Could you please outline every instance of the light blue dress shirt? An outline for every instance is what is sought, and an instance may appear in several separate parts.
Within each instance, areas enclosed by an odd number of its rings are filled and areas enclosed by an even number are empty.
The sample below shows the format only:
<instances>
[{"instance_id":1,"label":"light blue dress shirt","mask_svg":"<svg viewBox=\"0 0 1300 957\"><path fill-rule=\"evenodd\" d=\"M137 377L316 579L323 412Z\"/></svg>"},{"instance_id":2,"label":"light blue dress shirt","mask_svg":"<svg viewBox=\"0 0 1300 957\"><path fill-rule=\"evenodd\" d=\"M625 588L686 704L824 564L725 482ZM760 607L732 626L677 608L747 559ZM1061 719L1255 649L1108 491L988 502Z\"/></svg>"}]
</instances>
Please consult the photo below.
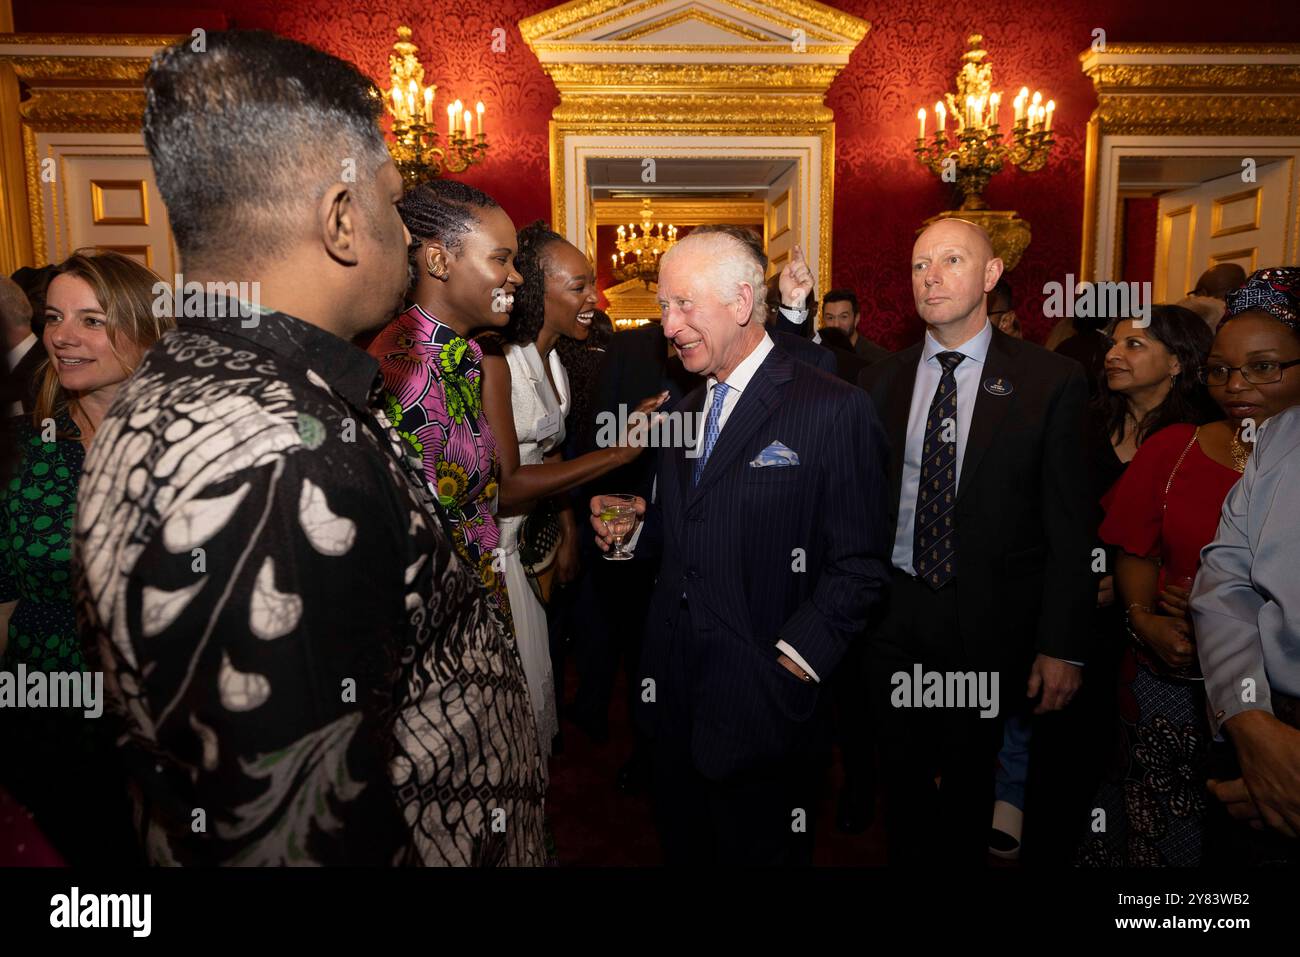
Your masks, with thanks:
<instances>
[{"instance_id":1,"label":"light blue dress shirt","mask_svg":"<svg viewBox=\"0 0 1300 957\"><path fill-rule=\"evenodd\" d=\"M936 357L940 352L957 351L966 357L955 369L957 412L956 430L957 440L957 477L959 490L964 453L992 333L992 327L987 321L975 336L953 349L942 346L927 329L923 351L918 367L911 400L904 453L898 520L891 561L894 567L914 576L913 552L915 513L920 481L921 453L930 406L942 375L942 366Z\"/></svg>"},{"instance_id":2,"label":"light blue dress shirt","mask_svg":"<svg viewBox=\"0 0 1300 957\"><path fill-rule=\"evenodd\" d=\"M1215 539L1203 549L1190 603L1195 625L1196 643L1216 733L1223 722L1247 710L1271 710L1271 690L1300 698L1300 538L1300 408L1291 408L1264 423L1243 475L1225 498Z\"/></svg>"}]
</instances>

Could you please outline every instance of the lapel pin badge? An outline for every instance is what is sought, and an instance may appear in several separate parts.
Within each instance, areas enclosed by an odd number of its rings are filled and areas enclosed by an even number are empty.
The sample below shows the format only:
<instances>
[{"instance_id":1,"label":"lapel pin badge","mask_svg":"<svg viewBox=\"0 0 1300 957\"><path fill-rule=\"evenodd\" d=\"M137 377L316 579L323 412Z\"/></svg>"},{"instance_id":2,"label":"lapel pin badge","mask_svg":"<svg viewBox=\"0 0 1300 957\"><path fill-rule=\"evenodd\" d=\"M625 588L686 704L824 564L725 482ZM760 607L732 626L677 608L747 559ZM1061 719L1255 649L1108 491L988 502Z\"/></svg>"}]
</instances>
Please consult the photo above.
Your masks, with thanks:
<instances>
[{"instance_id":1,"label":"lapel pin badge","mask_svg":"<svg viewBox=\"0 0 1300 957\"><path fill-rule=\"evenodd\" d=\"M983 389L991 395L1000 396L1004 396L1012 394L1014 390L1012 383L1006 379L995 377L991 377L983 381Z\"/></svg>"}]
</instances>

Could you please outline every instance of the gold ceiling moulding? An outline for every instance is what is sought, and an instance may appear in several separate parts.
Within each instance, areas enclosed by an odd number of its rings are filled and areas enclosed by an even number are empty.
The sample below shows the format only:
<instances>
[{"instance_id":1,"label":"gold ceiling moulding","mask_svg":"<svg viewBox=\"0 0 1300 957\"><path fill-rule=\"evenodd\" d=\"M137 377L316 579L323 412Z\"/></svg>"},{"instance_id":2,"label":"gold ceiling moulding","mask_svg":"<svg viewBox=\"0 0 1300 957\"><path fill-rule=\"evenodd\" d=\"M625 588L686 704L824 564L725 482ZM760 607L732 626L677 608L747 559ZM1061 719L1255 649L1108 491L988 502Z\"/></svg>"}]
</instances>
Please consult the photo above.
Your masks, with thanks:
<instances>
[{"instance_id":1,"label":"gold ceiling moulding","mask_svg":"<svg viewBox=\"0 0 1300 957\"><path fill-rule=\"evenodd\" d=\"M597 99L565 102L555 109L553 119L557 122L580 124L619 123L623 133L629 132L628 127L637 126L661 133L665 127L687 124L697 127L727 127L716 132L741 133L762 126L782 127L826 124L833 120L833 112L822 104L790 103L764 101L751 97L718 97L692 102L666 97L644 98L634 97L625 102Z\"/></svg>"},{"instance_id":2,"label":"gold ceiling moulding","mask_svg":"<svg viewBox=\"0 0 1300 957\"><path fill-rule=\"evenodd\" d=\"M35 91L19 108L25 127L42 132L137 132L141 129L145 105L145 97L142 90L92 89L75 89L57 90L49 88Z\"/></svg>"},{"instance_id":3,"label":"gold ceiling moulding","mask_svg":"<svg viewBox=\"0 0 1300 957\"><path fill-rule=\"evenodd\" d=\"M616 49L621 53L667 53L748 54L771 55L775 50L781 54L795 57L807 55L795 53L791 50L789 40L762 44L710 44L672 43L616 44ZM609 54L612 44L601 42L579 42L575 43L547 43L544 48L548 53L565 54ZM848 57L855 48L854 44L819 44L808 49L820 54ZM542 62L544 68L549 64Z\"/></svg>"},{"instance_id":4,"label":"gold ceiling moulding","mask_svg":"<svg viewBox=\"0 0 1300 957\"><path fill-rule=\"evenodd\" d=\"M1104 53L1111 56L1149 56L1165 58L1173 56L1287 56L1300 54L1300 44L1292 43L1272 44L1220 43L1155 43L1133 42L1107 42ZM1088 58L1093 51L1086 51L1079 56L1081 60Z\"/></svg>"},{"instance_id":5,"label":"gold ceiling moulding","mask_svg":"<svg viewBox=\"0 0 1300 957\"><path fill-rule=\"evenodd\" d=\"M1103 51L1088 49L1079 55L1082 70L1094 84L1099 102L1088 122L1085 156L1084 217L1080 280L1094 279L1097 254L1102 145L1107 136L1252 137L1292 137L1300 127L1300 44L1194 44L1108 43Z\"/></svg>"},{"instance_id":6,"label":"gold ceiling moulding","mask_svg":"<svg viewBox=\"0 0 1300 957\"><path fill-rule=\"evenodd\" d=\"M12 34L0 34L0 56L6 46L60 46L83 47L108 46L137 47L160 47L169 45L190 35L89 34L85 33L14 33Z\"/></svg>"},{"instance_id":7,"label":"gold ceiling moulding","mask_svg":"<svg viewBox=\"0 0 1300 957\"><path fill-rule=\"evenodd\" d=\"M38 133L139 133L145 105L143 82L149 62L146 52L186 39L189 35L91 34L0 34L0 82L8 82L17 107L0 119L5 125L1 181L7 181L3 228L7 234L4 256L22 261L11 264L43 263L46 256L46 217L55 213L44 209L37 140ZM21 82L23 98L17 98Z\"/></svg>"},{"instance_id":8,"label":"gold ceiling moulding","mask_svg":"<svg viewBox=\"0 0 1300 957\"><path fill-rule=\"evenodd\" d=\"M1109 95L1101 97L1094 117L1109 135L1211 135L1230 136L1245 135L1268 136L1293 135L1300 126L1300 89L1296 94L1276 96L1242 96L1226 95L1125 97Z\"/></svg>"},{"instance_id":9,"label":"gold ceiling moulding","mask_svg":"<svg viewBox=\"0 0 1300 957\"><path fill-rule=\"evenodd\" d=\"M721 202L714 200L664 199L652 198L656 219L682 226L730 224L735 223L762 223L766 204L761 200L732 200ZM597 225L618 225L638 220L641 214L641 199L605 199L592 201Z\"/></svg>"},{"instance_id":10,"label":"gold ceiling moulding","mask_svg":"<svg viewBox=\"0 0 1300 957\"><path fill-rule=\"evenodd\" d=\"M8 59L18 77L27 84L93 84L99 86L113 85L138 89L142 87L149 61L142 58L39 56L20 55Z\"/></svg>"},{"instance_id":11,"label":"gold ceiling moulding","mask_svg":"<svg viewBox=\"0 0 1300 957\"><path fill-rule=\"evenodd\" d=\"M1101 94L1143 87L1170 91L1217 92L1227 90L1273 92L1289 89L1300 91L1300 64L1251 64L1164 64L1152 65L1112 64L1100 66L1091 73L1095 88Z\"/></svg>"},{"instance_id":12,"label":"gold ceiling moulding","mask_svg":"<svg viewBox=\"0 0 1300 957\"><path fill-rule=\"evenodd\" d=\"M563 95L588 88L593 92L626 91L630 88L666 90L677 89L699 95L742 89L764 92L807 91L823 95L842 67L832 64L683 63L667 64L601 62L597 63L542 64Z\"/></svg>"}]
</instances>

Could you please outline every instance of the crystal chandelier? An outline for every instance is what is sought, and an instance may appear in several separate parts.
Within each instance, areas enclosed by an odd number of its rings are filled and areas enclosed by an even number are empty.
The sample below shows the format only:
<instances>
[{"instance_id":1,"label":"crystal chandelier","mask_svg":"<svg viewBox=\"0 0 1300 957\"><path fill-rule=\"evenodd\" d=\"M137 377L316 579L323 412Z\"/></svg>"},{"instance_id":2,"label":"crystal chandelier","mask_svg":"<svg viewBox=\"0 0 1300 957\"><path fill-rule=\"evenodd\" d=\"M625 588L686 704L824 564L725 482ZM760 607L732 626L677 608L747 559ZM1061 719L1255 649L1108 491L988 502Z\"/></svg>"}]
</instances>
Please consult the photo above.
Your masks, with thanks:
<instances>
[{"instance_id":1,"label":"crystal chandelier","mask_svg":"<svg viewBox=\"0 0 1300 957\"><path fill-rule=\"evenodd\" d=\"M988 208L981 193L1006 160L1028 173L1043 169L1054 141L1052 133L1055 103L1049 99L1044 106L1042 93L1023 87L1013 102L1013 124L1009 141L1000 130L1001 93L992 91L991 66L982 47L983 35L968 36L969 49L963 56L964 63L956 79L957 93L945 93L945 101L934 103L936 127L929 142L926 138L927 112L924 106L918 110L919 132L914 152L921 163L947 181L956 183L963 196L961 210L980 210ZM947 129L949 121L956 127L952 142Z\"/></svg>"},{"instance_id":2,"label":"crystal chandelier","mask_svg":"<svg viewBox=\"0 0 1300 957\"><path fill-rule=\"evenodd\" d=\"M484 105L479 101L472 113L459 98L446 106L447 124L445 144L440 146L434 111L436 84L424 85L424 69L416 55L418 48L411 42L412 30L405 25L397 28L398 39L389 58L391 85L386 102L387 111L392 118L392 141L388 147L407 187L441 176L445 172L457 173L482 160L488 148L483 128Z\"/></svg>"},{"instance_id":3,"label":"crystal chandelier","mask_svg":"<svg viewBox=\"0 0 1300 957\"><path fill-rule=\"evenodd\" d=\"M677 242L677 228L671 224L655 223L650 199L642 199L640 232L635 224L618 227L616 245L618 252L612 255L613 274L622 282L640 278L647 287L657 281L659 258Z\"/></svg>"}]
</instances>

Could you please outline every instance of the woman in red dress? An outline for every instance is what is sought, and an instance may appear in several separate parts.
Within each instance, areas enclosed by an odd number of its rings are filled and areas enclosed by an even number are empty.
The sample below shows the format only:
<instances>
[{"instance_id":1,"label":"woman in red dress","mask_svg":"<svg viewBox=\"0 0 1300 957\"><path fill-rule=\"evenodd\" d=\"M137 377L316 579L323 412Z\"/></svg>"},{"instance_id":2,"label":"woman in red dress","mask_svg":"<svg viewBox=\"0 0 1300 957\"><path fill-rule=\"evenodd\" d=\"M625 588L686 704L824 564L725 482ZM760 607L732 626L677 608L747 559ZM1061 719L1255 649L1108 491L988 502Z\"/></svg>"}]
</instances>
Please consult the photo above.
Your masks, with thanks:
<instances>
[{"instance_id":1,"label":"woman in red dress","mask_svg":"<svg viewBox=\"0 0 1300 957\"><path fill-rule=\"evenodd\" d=\"M1255 432L1270 416L1300 402L1300 368L1283 366L1296 347L1296 333L1267 312L1255 310L1246 285L1240 295L1230 294L1228 314L1220 326L1202 374L1210 393L1227 418L1201 427L1181 423L1162 430L1141 445L1128 468L1103 501L1107 513L1099 536L1119 549L1115 573L1117 591L1127 615L1132 642L1121 667L1120 706L1123 745L1117 768L1098 793L1089 837L1079 855L1084 864L1130 866L1196 866L1201 860L1208 803L1206 787L1209 734L1187 602L1202 548L1214 538L1224 498L1244 470Z\"/></svg>"}]
</instances>

